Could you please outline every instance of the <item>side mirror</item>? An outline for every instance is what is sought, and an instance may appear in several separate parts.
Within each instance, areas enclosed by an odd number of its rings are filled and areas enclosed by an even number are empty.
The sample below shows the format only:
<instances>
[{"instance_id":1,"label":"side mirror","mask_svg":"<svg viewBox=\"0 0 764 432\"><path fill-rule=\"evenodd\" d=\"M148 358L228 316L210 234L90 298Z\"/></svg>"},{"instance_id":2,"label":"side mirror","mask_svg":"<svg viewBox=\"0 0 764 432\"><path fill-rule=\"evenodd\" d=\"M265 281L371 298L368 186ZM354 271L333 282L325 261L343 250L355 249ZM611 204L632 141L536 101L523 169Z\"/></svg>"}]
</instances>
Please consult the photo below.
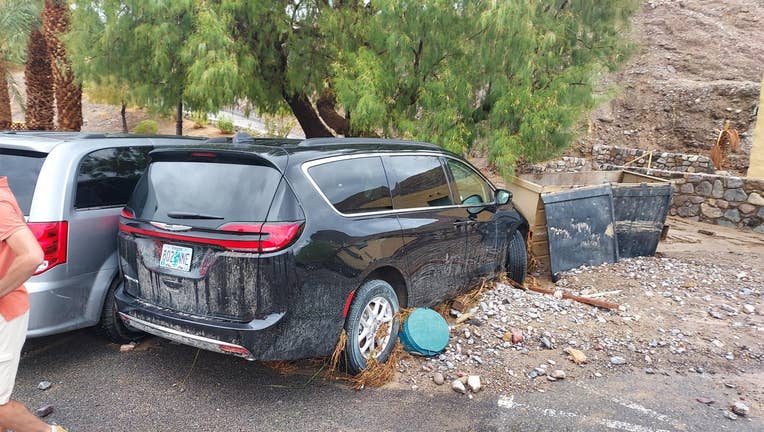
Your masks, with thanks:
<instances>
[{"instance_id":1,"label":"side mirror","mask_svg":"<svg viewBox=\"0 0 764 432\"><path fill-rule=\"evenodd\" d=\"M505 205L509 203L512 199L513 196L511 192L507 190L501 189L497 189L495 192L495 201L497 205Z\"/></svg>"}]
</instances>

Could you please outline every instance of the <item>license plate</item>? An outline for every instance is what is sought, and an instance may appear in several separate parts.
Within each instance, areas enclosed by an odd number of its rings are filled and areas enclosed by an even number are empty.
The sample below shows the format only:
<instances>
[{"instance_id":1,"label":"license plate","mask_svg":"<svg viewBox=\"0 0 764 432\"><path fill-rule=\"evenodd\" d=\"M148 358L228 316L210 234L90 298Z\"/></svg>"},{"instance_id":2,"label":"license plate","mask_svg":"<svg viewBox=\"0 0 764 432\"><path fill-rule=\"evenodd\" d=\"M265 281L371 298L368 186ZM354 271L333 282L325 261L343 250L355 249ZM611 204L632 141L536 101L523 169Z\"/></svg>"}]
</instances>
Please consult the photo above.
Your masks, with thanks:
<instances>
[{"instance_id":1,"label":"license plate","mask_svg":"<svg viewBox=\"0 0 764 432\"><path fill-rule=\"evenodd\" d=\"M159 266L164 268L188 272L190 270L192 254L192 249L187 247L175 246L177 245L163 244Z\"/></svg>"}]
</instances>

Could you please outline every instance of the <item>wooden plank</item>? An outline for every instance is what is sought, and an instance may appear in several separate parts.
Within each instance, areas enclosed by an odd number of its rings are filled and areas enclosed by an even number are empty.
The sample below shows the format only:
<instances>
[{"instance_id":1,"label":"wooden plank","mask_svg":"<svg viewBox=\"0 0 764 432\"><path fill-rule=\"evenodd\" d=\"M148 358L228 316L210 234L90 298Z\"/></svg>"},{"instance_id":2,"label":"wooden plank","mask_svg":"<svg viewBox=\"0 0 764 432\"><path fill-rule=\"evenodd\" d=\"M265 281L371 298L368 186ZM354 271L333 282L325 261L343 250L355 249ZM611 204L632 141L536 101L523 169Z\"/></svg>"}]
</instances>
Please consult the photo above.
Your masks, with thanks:
<instances>
[{"instance_id":1,"label":"wooden plank","mask_svg":"<svg viewBox=\"0 0 764 432\"><path fill-rule=\"evenodd\" d=\"M624 170L621 178L619 182L622 183L664 183L671 182L668 180L632 171Z\"/></svg>"}]
</instances>

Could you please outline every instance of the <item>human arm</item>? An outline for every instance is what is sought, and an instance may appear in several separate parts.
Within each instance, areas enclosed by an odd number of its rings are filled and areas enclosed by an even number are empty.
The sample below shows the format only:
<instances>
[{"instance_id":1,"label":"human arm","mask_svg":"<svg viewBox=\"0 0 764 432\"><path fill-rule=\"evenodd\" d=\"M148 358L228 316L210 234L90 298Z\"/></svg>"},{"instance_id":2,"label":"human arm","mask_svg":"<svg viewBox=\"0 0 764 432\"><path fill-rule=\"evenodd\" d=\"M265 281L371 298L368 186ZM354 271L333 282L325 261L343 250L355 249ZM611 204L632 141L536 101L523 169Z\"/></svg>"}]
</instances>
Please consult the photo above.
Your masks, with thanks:
<instances>
[{"instance_id":1,"label":"human arm","mask_svg":"<svg viewBox=\"0 0 764 432\"><path fill-rule=\"evenodd\" d=\"M4 240L16 256L15 257L5 276L0 281L0 298L11 292L20 286L32 276L44 259L43 251L33 234L28 228L25 227L16 231Z\"/></svg>"}]
</instances>

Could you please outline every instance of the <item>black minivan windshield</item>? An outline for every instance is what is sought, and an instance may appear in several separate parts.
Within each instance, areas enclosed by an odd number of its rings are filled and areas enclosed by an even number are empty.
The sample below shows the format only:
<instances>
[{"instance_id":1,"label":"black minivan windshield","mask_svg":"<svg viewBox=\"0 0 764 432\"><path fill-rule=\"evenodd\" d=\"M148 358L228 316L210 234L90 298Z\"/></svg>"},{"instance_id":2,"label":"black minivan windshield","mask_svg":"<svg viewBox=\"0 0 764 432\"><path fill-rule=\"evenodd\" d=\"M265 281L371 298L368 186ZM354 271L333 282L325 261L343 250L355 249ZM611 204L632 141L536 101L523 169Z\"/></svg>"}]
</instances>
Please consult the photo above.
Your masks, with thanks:
<instances>
[{"instance_id":1,"label":"black minivan windshield","mask_svg":"<svg viewBox=\"0 0 764 432\"><path fill-rule=\"evenodd\" d=\"M197 227L214 229L228 222L265 221L272 200L281 179L281 173L270 166L205 162L158 161L150 164L146 174L139 181L128 205L138 219L177 224L191 225Z\"/></svg>"},{"instance_id":2,"label":"black minivan windshield","mask_svg":"<svg viewBox=\"0 0 764 432\"><path fill-rule=\"evenodd\" d=\"M7 149L0 149L0 177L7 177L10 188L14 194L21 210L25 215L29 215L31 204L39 174L47 154L39 152Z\"/></svg>"}]
</instances>

